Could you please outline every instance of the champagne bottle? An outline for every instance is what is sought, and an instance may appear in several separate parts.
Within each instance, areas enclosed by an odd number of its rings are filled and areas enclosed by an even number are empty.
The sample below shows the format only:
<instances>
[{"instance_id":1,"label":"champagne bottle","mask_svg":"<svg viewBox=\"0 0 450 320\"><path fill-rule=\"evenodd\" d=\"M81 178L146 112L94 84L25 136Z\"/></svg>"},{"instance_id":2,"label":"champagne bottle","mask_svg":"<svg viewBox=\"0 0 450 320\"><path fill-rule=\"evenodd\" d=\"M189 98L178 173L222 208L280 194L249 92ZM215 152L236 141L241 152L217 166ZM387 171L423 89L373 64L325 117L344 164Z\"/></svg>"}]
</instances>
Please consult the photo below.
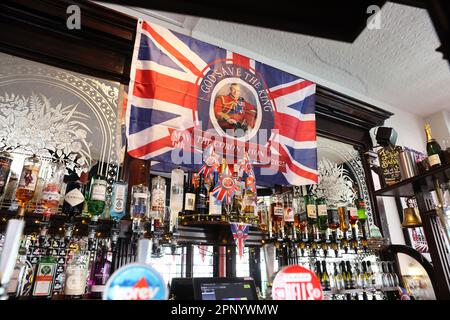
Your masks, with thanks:
<instances>
[{"instance_id":1,"label":"champagne bottle","mask_svg":"<svg viewBox=\"0 0 450 320\"><path fill-rule=\"evenodd\" d=\"M429 124L425 124L424 126L427 142L427 146L426 146L428 158L428 160L430 167L435 167L441 165L441 158L440 158L442 150L439 144L436 140L432 138L431 129Z\"/></svg>"},{"instance_id":2,"label":"champagne bottle","mask_svg":"<svg viewBox=\"0 0 450 320\"><path fill-rule=\"evenodd\" d=\"M331 289L330 286L330 279L327 271L326 262L325 260L322 260L322 265L321 284L323 288L324 291L328 291Z\"/></svg>"}]
</instances>

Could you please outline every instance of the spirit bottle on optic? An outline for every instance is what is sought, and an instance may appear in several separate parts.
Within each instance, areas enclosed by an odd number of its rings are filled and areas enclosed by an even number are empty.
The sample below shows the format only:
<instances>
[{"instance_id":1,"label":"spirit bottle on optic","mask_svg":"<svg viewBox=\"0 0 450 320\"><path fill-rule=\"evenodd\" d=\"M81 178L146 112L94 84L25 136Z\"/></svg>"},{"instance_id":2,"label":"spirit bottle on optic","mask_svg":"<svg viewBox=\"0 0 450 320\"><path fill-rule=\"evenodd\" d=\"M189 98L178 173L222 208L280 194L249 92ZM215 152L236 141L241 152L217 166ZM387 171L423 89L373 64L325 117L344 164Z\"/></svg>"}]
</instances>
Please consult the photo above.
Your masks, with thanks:
<instances>
[{"instance_id":1,"label":"spirit bottle on optic","mask_svg":"<svg viewBox=\"0 0 450 320\"><path fill-rule=\"evenodd\" d=\"M97 221L99 216L102 214L105 208L106 194L107 188L107 184L106 180L102 177L97 178L93 179L91 190L90 198L88 202L88 209L91 216L91 221Z\"/></svg>"},{"instance_id":2,"label":"spirit bottle on optic","mask_svg":"<svg viewBox=\"0 0 450 320\"><path fill-rule=\"evenodd\" d=\"M9 153L5 151L1 151L0 154L0 198L2 197L6 188L13 159L10 153Z\"/></svg>"},{"instance_id":3,"label":"spirit bottle on optic","mask_svg":"<svg viewBox=\"0 0 450 320\"><path fill-rule=\"evenodd\" d=\"M48 220L51 214L57 211L59 206L61 194L61 188L63 183L63 179L66 171L65 165L61 162L53 162L48 164L48 174L42 191L41 204L45 209L44 214L44 219Z\"/></svg>"},{"instance_id":4,"label":"spirit bottle on optic","mask_svg":"<svg viewBox=\"0 0 450 320\"><path fill-rule=\"evenodd\" d=\"M25 158L23 167L16 192L16 196L19 206L18 216L23 217L25 213L25 209L29 202L33 197L37 183L40 169L41 165L41 162L36 155L32 155L34 156Z\"/></svg>"}]
</instances>

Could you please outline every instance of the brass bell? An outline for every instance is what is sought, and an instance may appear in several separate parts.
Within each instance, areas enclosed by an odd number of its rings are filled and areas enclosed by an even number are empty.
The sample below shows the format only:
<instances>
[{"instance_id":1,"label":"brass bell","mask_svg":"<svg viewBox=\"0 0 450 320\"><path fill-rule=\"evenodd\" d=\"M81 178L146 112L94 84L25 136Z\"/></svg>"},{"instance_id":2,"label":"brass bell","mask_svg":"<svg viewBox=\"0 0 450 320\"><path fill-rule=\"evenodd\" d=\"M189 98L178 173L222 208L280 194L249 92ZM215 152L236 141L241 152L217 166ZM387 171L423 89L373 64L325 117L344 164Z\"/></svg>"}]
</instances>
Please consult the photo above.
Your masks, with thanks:
<instances>
[{"instance_id":1,"label":"brass bell","mask_svg":"<svg viewBox=\"0 0 450 320\"><path fill-rule=\"evenodd\" d=\"M419 213L418 209L416 208L415 208L408 207L403 209L403 221L401 226L404 228L411 228L420 227L422 226L422 222Z\"/></svg>"}]
</instances>

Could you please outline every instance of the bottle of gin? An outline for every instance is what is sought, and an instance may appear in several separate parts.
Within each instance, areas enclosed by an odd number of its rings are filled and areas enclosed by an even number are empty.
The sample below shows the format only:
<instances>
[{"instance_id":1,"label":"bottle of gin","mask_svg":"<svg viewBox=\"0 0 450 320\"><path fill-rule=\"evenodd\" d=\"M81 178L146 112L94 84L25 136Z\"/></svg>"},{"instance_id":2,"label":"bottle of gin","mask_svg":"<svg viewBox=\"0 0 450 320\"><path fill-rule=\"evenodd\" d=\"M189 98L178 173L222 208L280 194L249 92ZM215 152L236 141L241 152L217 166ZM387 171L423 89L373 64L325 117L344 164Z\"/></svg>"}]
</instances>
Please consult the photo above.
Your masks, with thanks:
<instances>
[{"instance_id":1,"label":"bottle of gin","mask_svg":"<svg viewBox=\"0 0 450 320\"><path fill-rule=\"evenodd\" d=\"M128 185L124 180L119 180L113 184L113 191L111 201L110 216L113 220L117 222L123 218L127 214L125 209L127 200Z\"/></svg>"}]
</instances>

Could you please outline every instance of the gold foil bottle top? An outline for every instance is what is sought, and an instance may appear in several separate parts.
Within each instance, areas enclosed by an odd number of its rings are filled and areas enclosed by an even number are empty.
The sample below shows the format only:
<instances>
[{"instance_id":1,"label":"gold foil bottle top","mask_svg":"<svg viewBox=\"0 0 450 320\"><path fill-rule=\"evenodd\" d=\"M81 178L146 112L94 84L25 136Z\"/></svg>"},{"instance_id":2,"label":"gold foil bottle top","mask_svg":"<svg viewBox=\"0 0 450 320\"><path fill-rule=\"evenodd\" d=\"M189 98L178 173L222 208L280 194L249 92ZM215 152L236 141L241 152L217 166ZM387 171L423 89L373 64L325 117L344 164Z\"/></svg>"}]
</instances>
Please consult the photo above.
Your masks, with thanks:
<instances>
[{"instance_id":1,"label":"gold foil bottle top","mask_svg":"<svg viewBox=\"0 0 450 320\"><path fill-rule=\"evenodd\" d=\"M425 122L424 127L426 135L427 142L429 142L433 140L431 132L431 128L429 124Z\"/></svg>"}]
</instances>

